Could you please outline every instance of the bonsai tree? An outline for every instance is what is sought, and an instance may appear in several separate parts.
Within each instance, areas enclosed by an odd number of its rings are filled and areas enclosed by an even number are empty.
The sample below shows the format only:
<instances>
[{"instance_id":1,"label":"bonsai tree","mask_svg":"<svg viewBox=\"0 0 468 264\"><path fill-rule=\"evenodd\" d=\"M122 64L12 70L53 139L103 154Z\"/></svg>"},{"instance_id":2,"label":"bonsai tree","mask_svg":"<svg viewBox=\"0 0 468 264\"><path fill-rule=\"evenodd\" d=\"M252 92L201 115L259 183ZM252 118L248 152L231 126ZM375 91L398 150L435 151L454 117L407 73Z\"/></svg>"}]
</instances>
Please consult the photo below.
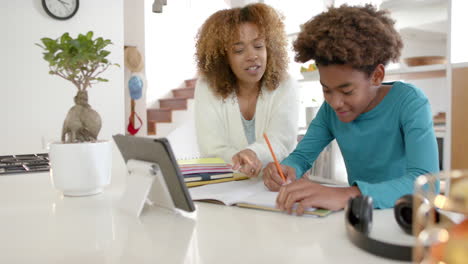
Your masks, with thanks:
<instances>
[{"instance_id":1,"label":"bonsai tree","mask_svg":"<svg viewBox=\"0 0 468 264\"><path fill-rule=\"evenodd\" d=\"M69 111L65 119L62 130L61 137L62 142L66 143L85 142L91 142L96 141L101 127L101 117L88 103L88 96L87 89L93 85L100 82L107 82L108 80L103 78L97 77L113 65L120 66L110 62L106 57L111 53L103 48L113 43L108 39L104 39L100 37L93 39L93 32L89 31L86 35L80 34L75 38L70 37L69 33L65 33L60 37L56 39L46 38L41 39L42 45L35 43L44 50L43 57L49 64L50 69L49 74L56 75L73 83L77 89L77 93L74 99L75 104Z\"/></svg>"}]
</instances>

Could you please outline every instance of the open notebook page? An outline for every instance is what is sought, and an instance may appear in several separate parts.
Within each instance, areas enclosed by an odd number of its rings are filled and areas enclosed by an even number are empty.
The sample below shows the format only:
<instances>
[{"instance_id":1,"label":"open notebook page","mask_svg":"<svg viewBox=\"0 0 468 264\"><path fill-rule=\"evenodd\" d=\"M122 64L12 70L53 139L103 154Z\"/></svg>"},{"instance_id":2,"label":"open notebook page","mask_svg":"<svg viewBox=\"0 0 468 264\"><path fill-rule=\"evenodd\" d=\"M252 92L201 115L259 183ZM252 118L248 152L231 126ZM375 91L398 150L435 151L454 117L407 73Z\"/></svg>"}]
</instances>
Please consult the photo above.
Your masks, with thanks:
<instances>
[{"instance_id":1,"label":"open notebook page","mask_svg":"<svg viewBox=\"0 0 468 264\"><path fill-rule=\"evenodd\" d=\"M278 192L273 192L269 190L264 186L263 182L255 183L256 192L242 199L239 199L236 203L237 206L258 209L276 211L282 211L278 208L276 208L276 201ZM331 211L323 209L309 208L303 213L316 216L325 216L332 212ZM293 213L295 214L296 209L297 205L296 203L293 207Z\"/></svg>"},{"instance_id":2,"label":"open notebook page","mask_svg":"<svg viewBox=\"0 0 468 264\"><path fill-rule=\"evenodd\" d=\"M258 188L257 192L253 193L253 194L242 199L242 198L237 201L236 204L243 204L240 206L246 207L250 207L246 205L254 205L258 207L256 208L263 209L269 208L271 209L275 209L276 207L276 201L278 194L278 192L273 192L269 190L261 183L261 186L260 184L256 184L255 188ZM315 208L309 208L311 209L307 209L307 211L314 211L317 209Z\"/></svg>"},{"instance_id":3,"label":"open notebook page","mask_svg":"<svg viewBox=\"0 0 468 264\"><path fill-rule=\"evenodd\" d=\"M240 201L244 200L248 197L253 195L259 191L259 184L264 184L256 179L250 179L250 180L227 182L228 183L212 184L203 186L189 189L191 197L194 201L199 200L215 200L221 202L226 205L232 205Z\"/></svg>"},{"instance_id":4,"label":"open notebook page","mask_svg":"<svg viewBox=\"0 0 468 264\"><path fill-rule=\"evenodd\" d=\"M278 193L269 191L264 185L262 181L256 178L248 180L236 182L232 182L217 184L207 185L200 187L189 189L191 196L194 201L202 201L222 203L226 205L236 205L241 207L245 207L265 210L280 211L280 210L276 208L276 200ZM309 214L317 216L326 216L332 212L329 210L313 208L310 208L306 210L305 214Z\"/></svg>"}]
</instances>

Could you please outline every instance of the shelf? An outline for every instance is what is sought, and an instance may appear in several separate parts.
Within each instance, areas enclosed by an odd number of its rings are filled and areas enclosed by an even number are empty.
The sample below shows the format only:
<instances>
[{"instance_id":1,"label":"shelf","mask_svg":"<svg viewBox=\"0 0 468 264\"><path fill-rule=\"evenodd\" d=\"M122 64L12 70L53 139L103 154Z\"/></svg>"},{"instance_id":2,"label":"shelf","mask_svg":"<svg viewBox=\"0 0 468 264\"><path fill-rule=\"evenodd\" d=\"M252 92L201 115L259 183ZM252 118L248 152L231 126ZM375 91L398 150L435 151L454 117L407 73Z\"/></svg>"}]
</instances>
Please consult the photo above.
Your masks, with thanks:
<instances>
[{"instance_id":1,"label":"shelf","mask_svg":"<svg viewBox=\"0 0 468 264\"><path fill-rule=\"evenodd\" d=\"M422 1L392 0L382 1L379 9L388 9L391 13L391 17L396 20L396 28L399 29L410 27L410 28L427 29L431 31L435 30L437 31L435 27L426 28L426 25L431 25L435 23L439 23L444 21L447 25L448 17L448 0L428 0ZM447 30L439 31L442 33L447 32Z\"/></svg>"},{"instance_id":2,"label":"shelf","mask_svg":"<svg viewBox=\"0 0 468 264\"><path fill-rule=\"evenodd\" d=\"M445 71L446 69L446 64L432 64L434 65L414 66L408 67L404 67L397 69L392 69L386 70L386 74L402 74L413 73L426 72L430 72L442 70Z\"/></svg>"},{"instance_id":3,"label":"shelf","mask_svg":"<svg viewBox=\"0 0 468 264\"><path fill-rule=\"evenodd\" d=\"M395 80L399 80L403 79L408 80L434 78L440 78L446 76L446 64L434 64L436 65L417 66L411 67L407 67L396 69L386 70L386 76L385 81ZM299 80L299 82L318 81L320 78L318 70L316 71L306 72L302 72L303 79ZM463 65L468 66L468 63Z\"/></svg>"},{"instance_id":4,"label":"shelf","mask_svg":"<svg viewBox=\"0 0 468 264\"><path fill-rule=\"evenodd\" d=\"M468 68L468 62L464 62L460 63L456 63L452 64L452 68Z\"/></svg>"},{"instance_id":5,"label":"shelf","mask_svg":"<svg viewBox=\"0 0 468 264\"><path fill-rule=\"evenodd\" d=\"M396 0L388 0L382 2L379 7L381 9L388 9L393 12L410 9L418 9L425 8L433 6L437 6L446 5L446 0L434 0L418 1Z\"/></svg>"},{"instance_id":6,"label":"shelf","mask_svg":"<svg viewBox=\"0 0 468 264\"><path fill-rule=\"evenodd\" d=\"M440 78L446 76L446 72L447 64L436 64L434 65L418 66L387 70L386 73L385 81L396 80L400 80L404 79L407 80L435 78Z\"/></svg>"}]
</instances>

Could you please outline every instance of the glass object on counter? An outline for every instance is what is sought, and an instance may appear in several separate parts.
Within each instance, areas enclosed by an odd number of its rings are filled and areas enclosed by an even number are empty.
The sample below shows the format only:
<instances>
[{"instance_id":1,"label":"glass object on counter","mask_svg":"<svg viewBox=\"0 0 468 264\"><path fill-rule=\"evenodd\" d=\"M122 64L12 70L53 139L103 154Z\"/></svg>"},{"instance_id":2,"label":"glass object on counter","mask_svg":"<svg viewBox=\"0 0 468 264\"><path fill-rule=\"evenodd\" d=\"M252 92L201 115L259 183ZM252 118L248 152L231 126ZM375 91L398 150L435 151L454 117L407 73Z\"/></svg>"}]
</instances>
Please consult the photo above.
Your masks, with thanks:
<instances>
[{"instance_id":1,"label":"glass object on counter","mask_svg":"<svg viewBox=\"0 0 468 264\"><path fill-rule=\"evenodd\" d=\"M454 170L452 171L443 171L437 174L431 175L423 175L417 178L415 185L413 212L413 233L416 237L416 243L413 253L413 261L417 263L465 263L468 258L468 170Z\"/></svg>"}]
</instances>

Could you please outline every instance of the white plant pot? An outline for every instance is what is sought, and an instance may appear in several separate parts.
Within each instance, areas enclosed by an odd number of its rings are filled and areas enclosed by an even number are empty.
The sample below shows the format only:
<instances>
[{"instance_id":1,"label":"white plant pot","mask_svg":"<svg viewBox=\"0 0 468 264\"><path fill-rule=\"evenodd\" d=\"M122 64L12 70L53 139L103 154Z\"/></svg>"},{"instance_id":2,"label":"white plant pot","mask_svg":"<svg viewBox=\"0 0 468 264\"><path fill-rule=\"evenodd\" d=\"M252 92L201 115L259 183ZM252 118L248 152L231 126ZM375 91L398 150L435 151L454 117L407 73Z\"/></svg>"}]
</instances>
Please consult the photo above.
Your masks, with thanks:
<instances>
[{"instance_id":1,"label":"white plant pot","mask_svg":"<svg viewBox=\"0 0 468 264\"><path fill-rule=\"evenodd\" d=\"M112 148L111 141L100 141L93 143L88 142L84 143L68 143L66 144L57 142L50 144L49 158L51 167L50 173L52 184L57 189L67 196L86 196L101 193L104 187L110 183L112 162Z\"/></svg>"}]
</instances>

